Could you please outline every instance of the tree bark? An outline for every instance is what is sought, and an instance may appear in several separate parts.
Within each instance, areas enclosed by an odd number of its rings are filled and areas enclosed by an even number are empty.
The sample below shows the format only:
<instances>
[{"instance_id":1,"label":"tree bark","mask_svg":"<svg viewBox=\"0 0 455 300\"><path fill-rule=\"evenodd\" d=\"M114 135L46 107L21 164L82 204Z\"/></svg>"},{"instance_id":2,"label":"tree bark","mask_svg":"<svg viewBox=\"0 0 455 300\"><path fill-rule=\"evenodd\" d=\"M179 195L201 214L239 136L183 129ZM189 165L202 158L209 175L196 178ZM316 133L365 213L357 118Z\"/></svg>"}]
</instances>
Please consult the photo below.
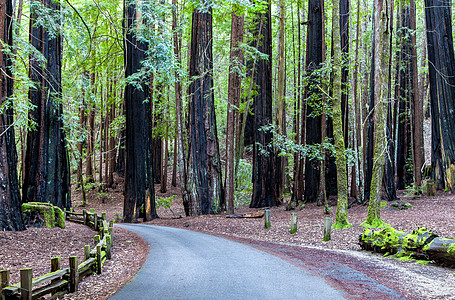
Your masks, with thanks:
<instances>
[{"instance_id":1,"label":"tree bark","mask_svg":"<svg viewBox=\"0 0 455 300\"><path fill-rule=\"evenodd\" d=\"M175 78L176 78L174 87L175 89L176 115L178 154L179 175L180 187L182 194L184 210L186 215L190 216L190 200L188 188L188 179L187 172L188 170L185 145L185 136L187 136L183 123L182 100L182 90L179 72L175 71ZM177 0L173 0L172 3L174 7L173 12L173 19L172 23L174 47L174 54L179 64L181 61L181 35L178 29L178 5Z\"/></svg>"},{"instance_id":2,"label":"tree bark","mask_svg":"<svg viewBox=\"0 0 455 300\"><path fill-rule=\"evenodd\" d=\"M0 231L11 230L17 231L26 229L23 222L21 201L17 173L17 159L13 121L14 112L13 111L13 105L7 105L5 110L0 116L0 128L1 132L0 139L0 178L2 178L0 188ZM0 105L3 106L13 94L13 82L11 69L12 63L11 58L3 51L1 51L0 58L0 66L2 71L0 75L1 93ZM0 3L0 28L2 44L0 47L4 51L3 45L13 46L12 23L12 19L13 9L11 0L2 0Z\"/></svg>"},{"instance_id":3,"label":"tree bark","mask_svg":"<svg viewBox=\"0 0 455 300\"><path fill-rule=\"evenodd\" d=\"M152 148L151 143L151 101L146 102L149 95L145 80L141 81L142 88L140 89L130 84L125 85L125 103L126 121L125 134L126 138L125 145L125 153L126 157L125 174L124 207L123 217L125 222L136 222L139 216L140 208L143 204L146 209L145 220L153 219L157 217L155 206L155 198L151 159ZM124 5L125 23L127 30L125 37L125 78L139 71L141 67L141 61L145 59L145 53L147 46L142 42L138 41L134 32L135 21L141 22L140 16L141 14L137 12L135 4L128 4L125 0Z\"/></svg>"},{"instance_id":4,"label":"tree bark","mask_svg":"<svg viewBox=\"0 0 455 300\"><path fill-rule=\"evenodd\" d=\"M455 109L455 63L452 32L452 17L451 13L452 1L442 0L425 0L425 9L429 66L430 88L432 127L432 163L433 175L441 187L453 188L454 173L451 171L448 176L447 171L455 162L455 120L453 112Z\"/></svg>"},{"instance_id":5,"label":"tree bark","mask_svg":"<svg viewBox=\"0 0 455 300\"><path fill-rule=\"evenodd\" d=\"M95 105L92 99L89 99L89 106L88 121L89 125L87 137L87 146L86 169L86 177L87 182L94 182L93 166L94 164L93 160L95 139L94 134L95 136ZM90 73L90 78L91 94L92 92L94 97L96 94L95 77L95 73Z\"/></svg>"},{"instance_id":6,"label":"tree bark","mask_svg":"<svg viewBox=\"0 0 455 300\"><path fill-rule=\"evenodd\" d=\"M286 38L285 34L286 24L286 11L285 0L279 0L279 28L278 51L278 71L277 90L276 94L277 98L276 102L278 103L277 112L277 133L282 136L286 136L286 101L285 97L286 77L285 54L285 42ZM285 185L285 174L286 156L278 156L280 149L276 149L275 157L276 161L275 166L275 188L277 195L277 199L281 200Z\"/></svg>"},{"instance_id":7,"label":"tree bark","mask_svg":"<svg viewBox=\"0 0 455 300\"><path fill-rule=\"evenodd\" d=\"M27 171L24 178L22 198L24 202L48 202L61 208L69 209L71 205L69 160L66 145L65 134L63 129L62 108L60 101L62 89L61 84L61 47L62 39L60 35L52 36L41 26L37 24L37 13L32 9L30 23L30 35L31 45L41 52L46 60L44 69L34 56L30 56L30 78L36 85L29 92L29 98L34 108L29 111L29 116L37 125L37 130L28 132L25 166ZM53 11L60 12L59 4L50 0L43 0L42 4Z\"/></svg>"},{"instance_id":8,"label":"tree bark","mask_svg":"<svg viewBox=\"0 0 455 300\"><path fill-rule=\"evenodd\" d=\"M335 228L346 228L351 226L348 221L347 215L348 201L347 170L346 163L343 119L343 91L342 52L342 35L340 32L340 22L332 22L333 48L333 117L334 139L336 154L337 176L337 189L338 195ZM337 0L333 2L332 15L335 20L340 16L340 4ZM346 117L347 110L345 110L345 115Z\"/></svg>"},{"instance_id":9,"label":"tree bark","mask_svg":"<svg viewBox=\"0 0 455 300\"><path fill-rule=\"evenodd\" d=\"M273 149L271 148L272 134L271 130L264 130L263 126L271 126L272 122L272 42L271 19L271 4L269 1L265 12L256 14L255 22L254 35L260 38L257 48L258 51L268 56L267 60L261 59L256 62L253 78L256 88L257 95L254 96L254 128L253 161L253 192L250 206L255 208L275 206L279 204L275 188L274 157Z\"/></svg>"},{"instance_id":10,"label":"tree bark","mask_svg":"<svg viewBox=\"0 0 455 300\"><path fill-rule=\"evenodd\" d=\"M189 135L190 139L188 143L189 149L188 176L191 180L189 187L190 196L189 207L189 215L194 215L218 213L224 202L224 193L221 178L221 167L215 115L213 84L212 34L212 10L210 6L203 9L196 7L192 15L192 22L189 75L192 80L189 87L190 102L189 107ZM204 1L204 6L208 5Z\"/></svg>"},{"instance_id":11,"label":"tree bark","mask_svg":"<svg viewBox=\"0 0 455 300\"><path fill-rule=\"evenodd\" d=\"M413 81L413 104L412 108L413 128L412 132L413 134L413 166L414 184L416 191L422 184L422 168L425 160L424 153L423 120L423 102L420 94L417 58L416 31L416 4L414 0L410 0L410 14L411 36L412 60L412 67L413 73L412 77Z\"/></svg>"},{"instance_id":12,"label":"tree bark","mask_svg":"<svg viewBox=\"0 0 455 300\"><path fill-rule=\"evenodd\" d=\"M387 79L389 75L390 35L390 29L388 25L390 21L391 14L393 13L393 4L391 0L375 0L374 27L375 62L374 77L375 84L374 89L374 96L376 104L374 112L375 124L374 151L374 155L368 212L368 215L365 224L374 227L384 226L380 216L380 205L382 190L382 184L385 158L384 153L386 150L386 113L389 93L388 92L389 85Z\"/></svg>"},{"instance_id":13,"label":"tree bark","mask_svg":"<svg viewBox=\"0 0 455 300\"><path fill-rule=\"evenodd\" d=\"M235 172L236 138L238 134L239 116L238 109L240 101L241 87L241 73L243 57L243 52L239 47L242 42L243 44L244 28L244 16L241 12L239 7L234 4L232 14L231 29L229 79L228 95L229 103L228 101L226 145L226 154L227 158L226 167L226 182L225 186L226 212L229 214L234 214L234 201L235 179Z\"/></svg>"},{"instance_id":14,"label":"tree bark","mask_svg":"<svg viewBox=\"0 0 455 300\"><path fill-rule=\"evenodd\" d=\"M306 102L306 114L305 137L306 145L320 144L322 142L321 131L321 115L317 112L313 115L315 111L314 106L322 100L322 93L317 86L319 78L316 71L324 60L325 51L324 32L324 2L321 0L309 0L308 5L308 28L307 41L306 64L305 69L306 73L310 78L310 82L306 88L305 94ZM320 162L316 159L305 158L305 179L304 200L307 202L316 202L320 183ZM311 102L315 102L313 105Z\"/></svg>"}]
</instances>

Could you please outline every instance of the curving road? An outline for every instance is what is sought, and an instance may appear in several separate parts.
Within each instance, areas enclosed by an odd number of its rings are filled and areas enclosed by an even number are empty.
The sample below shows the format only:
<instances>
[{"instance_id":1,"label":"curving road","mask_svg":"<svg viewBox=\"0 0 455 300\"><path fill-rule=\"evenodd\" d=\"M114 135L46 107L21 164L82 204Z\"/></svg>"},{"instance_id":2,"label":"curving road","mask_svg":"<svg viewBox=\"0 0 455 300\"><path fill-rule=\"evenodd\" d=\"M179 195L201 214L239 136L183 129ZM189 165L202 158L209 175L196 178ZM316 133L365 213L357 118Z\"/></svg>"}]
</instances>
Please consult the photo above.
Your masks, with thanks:
<instances>
[{"instance_id":1,"label":"curving road","mask_svg":"<svg viewBox=\"0 0 455 300\"><path fill-rule=\"evenodd\" d=\"M206 234L175 228L137 224L125 225L118 225L142 236L146 242L150 244L150 251L147 261L132 281L110 298L111 299L215 299L342 299L345 293L334 289L321 278L313 276L301 268L295 266L277 257L242 244Z\"/></svg>"}]
</instances>

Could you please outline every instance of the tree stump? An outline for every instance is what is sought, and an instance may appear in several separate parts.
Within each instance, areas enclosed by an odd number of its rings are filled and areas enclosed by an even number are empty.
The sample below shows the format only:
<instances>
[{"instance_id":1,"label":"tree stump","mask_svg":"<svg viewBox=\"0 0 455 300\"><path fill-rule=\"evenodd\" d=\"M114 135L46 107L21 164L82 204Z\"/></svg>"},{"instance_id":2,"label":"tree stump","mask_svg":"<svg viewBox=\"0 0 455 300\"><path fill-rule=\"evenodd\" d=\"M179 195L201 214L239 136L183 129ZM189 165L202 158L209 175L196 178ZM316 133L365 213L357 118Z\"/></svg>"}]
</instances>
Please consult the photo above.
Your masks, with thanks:
<instances>
[{"instance_id":1,"label":"tree stump","mask_svg":"<svg viewBox=\"0 0 455 300\"><path fill-rule=\"evenodd\" d=\"M270 210L265 210L265 221L264 228L266 229L271 227L271 214Z\"/></svg>"},{"instance_id":2,"label":"tree stump","mask_svg":"<svg viewBox=\"0 0 455 300\"><path fill-rule=\"evenodd\" d=\"M325 217L324 220L324 235L323 240L324 242L332 240L331 239L331 218L329 217Z\"/></svg>"}]
</instances>

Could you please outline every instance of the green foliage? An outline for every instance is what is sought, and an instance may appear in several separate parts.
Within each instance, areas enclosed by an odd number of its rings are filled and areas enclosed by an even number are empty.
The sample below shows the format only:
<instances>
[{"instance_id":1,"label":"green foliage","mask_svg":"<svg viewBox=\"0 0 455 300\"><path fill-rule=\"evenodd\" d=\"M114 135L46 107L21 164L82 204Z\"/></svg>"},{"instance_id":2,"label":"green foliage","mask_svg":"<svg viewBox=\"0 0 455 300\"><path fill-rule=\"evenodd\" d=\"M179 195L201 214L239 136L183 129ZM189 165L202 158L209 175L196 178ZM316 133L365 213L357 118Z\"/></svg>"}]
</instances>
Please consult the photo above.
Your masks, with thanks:
<instances>
[{"instance_id":1,"label":"green foliage","mask_svg":"<svg viewBox=\"0 0 455 300\"><path fill-rule=\"evenodd\" d=\"M172 205L172 201L175 199L176 195L173 195L169 197L156 197L155 203L157 208L162 207L170 210L172 214L173 214L175 218L176 216L172 209L171 210Z\"/></svg>"},{"instance_id":2,"label":"green foliage","mask_svg":"<svg viewBox=\"0 0 455 300\"><path fill-rule=\"evenodd\" d=\"M237 208L240 206L247 205L251 202L251 195L253 190L252 177L252 164L243 159L240 159L235 185L234 198L234 207Z\"/></svg>"},{"instance_id":3,"label":"green foliage","mask_svg":"<svg viewBox=\"0 0 455 300\"><path fill-rule=\"evenodd\" d=\"M173 195L169 197L157 197L156 202L156 206L157 208L161 207L170 209L172 205L172 201L175 199L176 195Z\"/></svg>"}]
</instances>

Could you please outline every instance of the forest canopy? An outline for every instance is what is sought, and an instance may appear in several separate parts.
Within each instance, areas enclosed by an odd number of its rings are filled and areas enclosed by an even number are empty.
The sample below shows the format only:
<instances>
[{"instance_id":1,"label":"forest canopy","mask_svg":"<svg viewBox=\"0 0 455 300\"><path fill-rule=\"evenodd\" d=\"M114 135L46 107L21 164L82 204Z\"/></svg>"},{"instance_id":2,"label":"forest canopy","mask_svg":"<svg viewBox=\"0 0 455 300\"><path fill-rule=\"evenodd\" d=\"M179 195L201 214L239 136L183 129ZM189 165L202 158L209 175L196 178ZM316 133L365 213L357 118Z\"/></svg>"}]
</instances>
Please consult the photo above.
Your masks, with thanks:
<instances>
[{"instance_id":1,"label":"forest canopy","mask_svg":"<svg viewBox=\"0 0 455 300\"><path fill-rule=\"evenodd\" d=\"M180 187L186 215L194 215L227 212L231 215L240 204L260 208L285 204L289 210L314 201L328 210L327 198L334 195L338 198L336 228L348 227L348 206L369 203L366 226L382 226L379 211L381 196L390 201L396 200L396 190L409 189L417 198L424 190L452 190L455 180L454 59L451 0L336 0L217 1L79 0L2 0L0 12L2 32L2 90L0 150L0 221L2 230L24 230L21 209L22 202L49 202L66 210L72 206L70 193L83 193L93 188L103 192L115 187L114 176L124 177L124 221L156 219L155 188L166 192L169 172L172 185Z\"/></svg>"}]
</instances>

